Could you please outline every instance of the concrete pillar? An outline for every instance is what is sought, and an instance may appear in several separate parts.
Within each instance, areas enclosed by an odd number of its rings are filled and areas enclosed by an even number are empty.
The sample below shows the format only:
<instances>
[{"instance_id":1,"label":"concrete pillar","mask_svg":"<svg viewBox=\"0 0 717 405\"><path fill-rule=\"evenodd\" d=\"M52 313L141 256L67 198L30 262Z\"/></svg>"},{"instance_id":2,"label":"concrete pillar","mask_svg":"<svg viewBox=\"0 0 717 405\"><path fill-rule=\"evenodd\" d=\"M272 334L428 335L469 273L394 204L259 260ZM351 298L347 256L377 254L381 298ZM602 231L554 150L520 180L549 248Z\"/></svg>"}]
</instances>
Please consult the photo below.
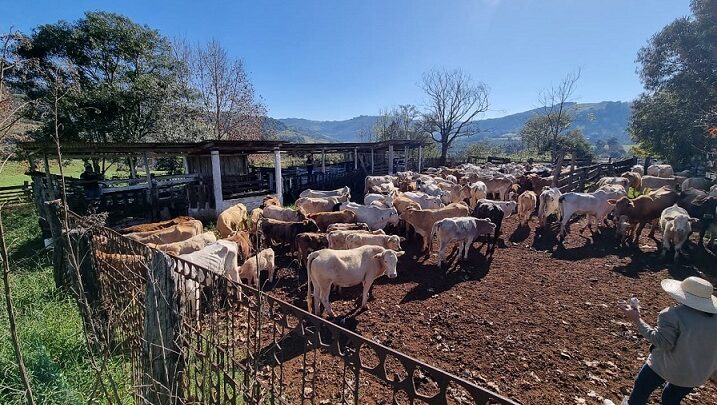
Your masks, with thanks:
<instances>
[{"instance_id":1,"label":"concrete pillar","mask_svg":"<svg viewBox=\"0 0 717 405\"><path fill-rule=\"evenodd\" d=\"M358 148L354 148L354 170L357 170L358 168Z\"/></svg>"},{"instance_id":2,"label":"concrete pillar","mask_svg":"<svg viewBox=\"0 0 717 405\"><path fill-rule=\"evenodd\" d=\"M393 165L394 155L394 150L393 145L389 145L388 148L388 174L392 176L394 169Z\"/></svg>"},{"instance_id":3,"label":"concrete pillar","mask_svg":"<svg viewBox=\"0 0 717 405\"><path fill-rule=\"evenodd\" d=\"M322 159L321 157L322 165L322 173L326 174L326 169L325 160L326 154L325 149L322 149Z\"/></svg>"},{"instance_id":4,"label":"concrete pillar","mask_svg":"<svg viewBox=\"0 0 717 405\"><path fill-rule=\"evenodd\" d=\"M419 145L418 150L418 172L420 173L422 169L422 145Z\"/></svg>"},{"instance_id":5,"label":"concrete pillar","mask_svg":"<svg viewBox=\"0 0 717 405\"><path fill-rule=\"evenodd\" d=\"M143 161L145 169L147 185L147 199L148 203L152 204L152 181L147 152L144 152L143 157Z\"/></svg>"},{"instance_id":6,"label":"concrete pillar","mask_svg":"<svg viewBox=\"0 0 717 405\"><path fill-rule=\"evenodd\" d=\"M408 163L409 150L408 145L405 145L404 148L404 170L408 171L409 164Z\"/></svg>"},{"instance_id":7,"label":"concrete pillar","mask_svg":"<svg viewBox=\"0 0 717 405\"><path fill-rule=\"evenodd\" d=\"M221 171L221 167L219 151L211 151L211 162L212 170L213 190L215 202L216 212L217 217L223 210L223 199Z\"/></svg>"},{"instance_id":8,"label":"concrete pillar","mask_svg":"<svg viewBox=\"0 0 717 405\"><path fill-rule=\"evenodd\" d=\"M371 148L371 172L373 175L374 171L374 148Z\"/></svg>"},{"instance_id":9,"label":"concrete pillar","mask_svg":"<svg viewBox=\"0 0 717 405\"><path fill-rule=\"evenodd\" d=\"M189 174L189 167L188 160L186 155L182 156L182 157L184 172L184 174L187 175Z\"/></svg>"},{"instance_id":10,"label":"concrete pillar","mask_svg":"<svg viewBox=\"0 0 717 405\"><path fill-rule=\"evenodd\" d=\"M133 156L130 156L128 159L129 164L130 168L130 178L133 179L137 178L135 160Z\"/></svg>"},{"instance_id":11,"label":"concrete pillar","mask_svg":"<svg viewBox=\"0 0 717 405\"><path fill-rule=\"evenodd\" d=\"M283 207L283 185L281 165L281 156L280 151L277 147L274 151L275 185L276 193L280 203Z\"/></svg>"}]
</instances>

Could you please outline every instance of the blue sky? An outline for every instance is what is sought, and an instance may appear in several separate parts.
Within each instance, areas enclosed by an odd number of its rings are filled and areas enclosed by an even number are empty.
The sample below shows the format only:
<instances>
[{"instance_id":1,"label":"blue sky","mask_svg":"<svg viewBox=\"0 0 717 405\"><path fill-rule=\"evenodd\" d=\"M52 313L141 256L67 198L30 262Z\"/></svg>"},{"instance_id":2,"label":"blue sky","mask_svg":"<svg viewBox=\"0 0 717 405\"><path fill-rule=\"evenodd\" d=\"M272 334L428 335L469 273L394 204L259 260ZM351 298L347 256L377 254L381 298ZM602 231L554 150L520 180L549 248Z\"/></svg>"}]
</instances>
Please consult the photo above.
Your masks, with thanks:
<instances>
[{"instance_id":1,"label":"blue sky","mask_svg":"<svg viewBox=\"0 0 717 405\"><path fill-rule=\"evenodd\" d=\"M636 54L652 35L675 18L689 14L689 0L479 0L331 1L325 0L285 1L133 0L110 1L0 0L0 28L4 31L11 26L27 32L39 24L80 18L85 11L96 10L114 11L157 29L168 37L184 37L193 42L216 38L235 56L244 60L255 86L267 105L270 116L333 120L376 114L380 108L407 103L421 105L424 100L418 85L423 72L434 67L461 68L491 88L489 118L536 108L538 91L558 81L567 73L580 68L583 73L576 92L578 101L631 100L642 91L635 64Z\"/></svg>"}]
</instances>

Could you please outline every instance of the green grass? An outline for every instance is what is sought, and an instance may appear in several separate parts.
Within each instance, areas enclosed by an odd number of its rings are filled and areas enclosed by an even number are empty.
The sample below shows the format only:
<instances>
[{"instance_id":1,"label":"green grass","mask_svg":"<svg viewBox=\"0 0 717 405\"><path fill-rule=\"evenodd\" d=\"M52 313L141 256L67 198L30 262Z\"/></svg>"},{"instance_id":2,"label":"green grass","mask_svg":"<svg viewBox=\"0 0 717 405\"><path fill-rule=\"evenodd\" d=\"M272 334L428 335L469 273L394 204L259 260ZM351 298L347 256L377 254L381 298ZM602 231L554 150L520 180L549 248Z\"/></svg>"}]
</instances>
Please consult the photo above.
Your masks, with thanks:
<instances>
[{"instance_id":1,"label":"green grass","mask_svg":"<svg viewBox=\"0 0 717 405\"><path fill-rule=\"evenodd\" d=\"M66 293L55 289L52 274L51 253L44 249L38 226L38 218L32 207L4 208L3 217L10 252L12 272L11 276L19 333L26 365L31 378L32 386L37 404L72 404L87 403L94 383L94 373L89 364L90 355L85 345L81 319L76 304ZM16 404L25 403L20 379L9 336L7 315L3 301L3 309L0 313L0 404ZM113 375L114 380L122 383L119 389L122 396L128 399L132 392L127 377L129 373L127 362L120 358L112 358L107 371Z\"/></svg>"}]
</instances>

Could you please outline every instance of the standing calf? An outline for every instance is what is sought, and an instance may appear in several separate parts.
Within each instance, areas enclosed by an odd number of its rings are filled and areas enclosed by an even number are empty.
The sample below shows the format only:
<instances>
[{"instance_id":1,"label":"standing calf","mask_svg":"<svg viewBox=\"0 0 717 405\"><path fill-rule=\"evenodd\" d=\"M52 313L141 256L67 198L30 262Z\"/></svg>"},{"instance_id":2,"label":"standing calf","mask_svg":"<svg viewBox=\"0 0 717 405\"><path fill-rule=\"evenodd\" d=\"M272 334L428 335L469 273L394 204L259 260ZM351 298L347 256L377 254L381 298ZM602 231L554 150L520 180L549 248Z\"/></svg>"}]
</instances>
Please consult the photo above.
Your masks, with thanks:
<instances>
[{"instance_id":1,"label":"standing calf","mask_svg":"<svg viewBox=\"0 0 717 405\"><path fill-rule=\"evenodd\" d=\"M536 194L532 191L525 191L519 195L518 200L518 217L520 224L527 225L530 218L537 205L537 198Z\"/></svg>"},{"instance_id":2,"label":"standing calf","mask_svg":"<svg viewBox=\"0 0 717 405\"><path fill-rule=\"evenodd\" d=\"M454 242L458 242L459 256L463 255L463 259L467 259L469 248L479 236L487 234L492 235L495 231L496 226L489 219L480 219L468 217L456 217L452 218L447 218L437 221L434 225L431 234L431 240L434 236L438 237L439 250L438 257L438 266L440 267L445 257L446 249L449 243Z\"/></svg>"}]
</instances>

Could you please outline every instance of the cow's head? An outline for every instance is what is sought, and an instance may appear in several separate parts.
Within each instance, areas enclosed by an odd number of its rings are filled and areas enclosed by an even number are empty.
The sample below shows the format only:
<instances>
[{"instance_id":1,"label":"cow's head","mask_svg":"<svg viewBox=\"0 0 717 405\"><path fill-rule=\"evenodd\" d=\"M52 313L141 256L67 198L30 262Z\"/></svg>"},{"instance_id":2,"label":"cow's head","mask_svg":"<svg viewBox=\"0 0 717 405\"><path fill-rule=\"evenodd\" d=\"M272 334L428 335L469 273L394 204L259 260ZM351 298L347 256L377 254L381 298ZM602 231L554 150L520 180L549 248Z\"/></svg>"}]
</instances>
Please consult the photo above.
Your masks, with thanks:
<instances>
[{"instance_id":1,"label":"cow's head","mask_svg":"<svg viewBox=\"0 0 717 405\"><path fill-rule=\"evenodd\" d=\"M389 212L389 216L387 222L387 223L392 225L397 226L399 222L399 215L396 209L392 207Z\"/></svg>"},{"instance_id":2,"label":"cow's head","mask_svg":"<svg viewBox=\"0 0 717 405\"><path fill-rule=\"evenodd\" d=\"M397 251L401 251L401 245L400 247L401 238L396 235L392 235L387 238L387 247L392 250Z\"/></svg>"},{"instance_id":3,"label":"cow's head","mask_svg":"<svg viewBox=\"0 0 717 405\"><path fill-rule=\"evenodd\" d=\"M319 232L319 228L316 222L312 219L307 219L303 221L302 222L304 230L302 231L307 232Z\"/></svg>"},{"instance_id":4,"label":"cow's head","mask_svg":"<svg viewBox=\"0 0 717 405\"><path fill-rule=\"evenodd\" d=\"M692 232L692 224L698 221L696 218L691 218L686 215L675 215L672 219L674 223L674 229L678 236L678 240L686 240Z\"/></svg>"},{"instance_id":5,"label":"cow's head","mask_svg":"<svg viewBox=\"0 0 717 405\"><path fill-rule=\"evenodd\" d=\"M402 256L406 252L402 251L385 250L381 253L375 255L374 257L379 260L382 266L384 271L389 278L397 278L397 265L398 257Z\"/></svg>"},{"instance_id":6,"label":"cow's head","mask_svg":"<svg viewBox=\"0 0 717 405\"><path fill-rule=\"evenodd\" d=\"M607 200L608 204L609 204L615 207L614 212L614 216L619 216L623 214L626 210L635 207L633 202L628 198L623 196L617 199L611 199Z\"/></svg>"}]
</instances>

